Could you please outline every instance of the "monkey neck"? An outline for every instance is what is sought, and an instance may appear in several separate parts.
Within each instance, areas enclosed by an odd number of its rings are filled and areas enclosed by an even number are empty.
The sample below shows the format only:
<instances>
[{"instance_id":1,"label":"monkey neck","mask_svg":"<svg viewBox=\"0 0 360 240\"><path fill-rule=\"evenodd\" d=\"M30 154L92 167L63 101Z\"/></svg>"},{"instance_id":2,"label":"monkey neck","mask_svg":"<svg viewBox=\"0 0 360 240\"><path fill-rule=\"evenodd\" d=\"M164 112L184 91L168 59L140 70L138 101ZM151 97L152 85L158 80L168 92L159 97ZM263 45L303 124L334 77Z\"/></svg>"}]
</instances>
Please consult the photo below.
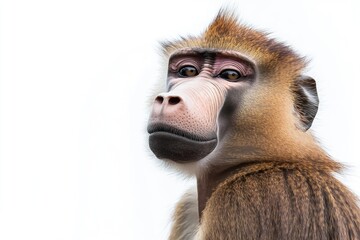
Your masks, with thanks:
<instances>
[{"instance_id":1,"label":"monkey neck","mask_svg":"<svg viewBox=\"0 0 360 240\"><path fill-rule=\"evenodd\" d=\"M216 168L216 170L212 170L197 176L197 183L198 201L198 205L199 219L201 220L203 210L204 210L207 202L213 192L214 192L218 185L230 176L234 174L235 171L239 169L243 165L238 165L228 168Z\"/></svg>"},{"instance_id":2,"label":"monkey neck","mask_svg":"<svg viewBox=\"0 0 360 240\"><path fill-rule=\"evenodd\" d=\"M313 143L308 145L301 146L300 143L296 145L298 148L290 147L283 143L284 148L279 148L278 152L264 154L267 150L262 150L255 147L232 147L230 151L226 151L222 152L221 161L217 155L217 158L207 169L197 174L198 207L199 217L201 221L202 214L208 200L219 185L242 168L249 165L270 162L280 162L301 163L307 165L314 165L318 166L326 171L336 171L340 169L340 165L333 161L320 147ZM246 152L252 152L248 156ZM255 154L259 152L259 156ZM226 162L229 164L224 164Z\"/></svg>"},{"instance_id":3,"label":"monkey neck","mask_svg":"<svg viewBox=\"0 0 360 240\"><path fill-rule=\"evenodd\" d=\"M202 213L205 208L206 204L212 193L215 189L221 180L220 178L219 180L219 176L211 177L211 176L207 174L200 177L197 177L197 183L198 201L198 205L199 219L201 222Z\"/></svg>"}]
</instances>

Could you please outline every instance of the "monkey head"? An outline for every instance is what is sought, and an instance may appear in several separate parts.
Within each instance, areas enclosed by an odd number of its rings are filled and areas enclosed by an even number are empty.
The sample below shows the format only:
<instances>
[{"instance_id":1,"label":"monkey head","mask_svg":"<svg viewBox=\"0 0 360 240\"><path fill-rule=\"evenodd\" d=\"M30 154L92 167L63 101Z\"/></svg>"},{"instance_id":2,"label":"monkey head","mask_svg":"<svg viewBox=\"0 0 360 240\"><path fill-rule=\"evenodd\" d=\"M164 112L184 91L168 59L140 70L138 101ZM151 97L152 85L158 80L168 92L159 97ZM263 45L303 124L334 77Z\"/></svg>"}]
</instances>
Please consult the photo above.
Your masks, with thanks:
<instances>
[{"instance_id":1,"label":"monkey head","mask_svg":"<svg viewBox=\"0 0 360 240\"><path fill-rule=\"evenodd\" d=\"M163 51L168 63L167 72L166 89L155 97L148 124L149 140L150 148L158 158L178 164L205 166L205 163L215 165L219 162L229 165L248 161L264 160L275 157L290 158L298 153L293 152L293 146L302 145L310 150L313 140L311 134L306 131L311 125L317 111L318 103L315 81L311 78L302 76L302 71L306 65L306 61L287 46L270 38L265 34L240 24L232 14L221 11L202 35L163 44Z\"/></svg>"}]
</instances>

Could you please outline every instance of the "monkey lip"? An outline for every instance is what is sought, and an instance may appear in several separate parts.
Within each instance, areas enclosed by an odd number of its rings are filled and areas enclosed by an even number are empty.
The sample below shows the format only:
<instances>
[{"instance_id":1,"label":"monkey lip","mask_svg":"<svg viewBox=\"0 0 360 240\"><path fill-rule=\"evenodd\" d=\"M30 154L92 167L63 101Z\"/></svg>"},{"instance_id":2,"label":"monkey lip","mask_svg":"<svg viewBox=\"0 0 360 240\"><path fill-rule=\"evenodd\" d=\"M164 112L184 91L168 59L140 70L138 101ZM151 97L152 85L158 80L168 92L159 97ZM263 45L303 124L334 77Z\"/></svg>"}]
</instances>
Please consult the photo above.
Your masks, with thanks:
<instances>
[{"instance_id":1,"label":"monkey lip","mask_svg":"<svg viewBox=\"0 0 360 240\"><path fill-rule=\"evenodd\" d=\"M153 125L149 125L148 130L150 134L149 139L149 146L155 155L160 159L168 159L176 162L183 163L197 161L203 158L213 151L217 144L217 140L216 137L212 138L208 138L200 137L164 124L155 124Z\"/></svg>"},{"instance_id":2,"label":"monkey lip","mask_svg":"<svg viewBox=\"0 0 360 240\"><path fill-rule=\"evenodd\" d=\"M147 129L148 133L151 134L158 133L162 133L166 134L175 135L179 137L186 138L186 139L198 142L204 142L216 140L216 135L209 137L205 137L201 136L182 130L179 129L166 124L161 124L157 123L159 124L150 124Z\"/></svg>"}]
</instances>

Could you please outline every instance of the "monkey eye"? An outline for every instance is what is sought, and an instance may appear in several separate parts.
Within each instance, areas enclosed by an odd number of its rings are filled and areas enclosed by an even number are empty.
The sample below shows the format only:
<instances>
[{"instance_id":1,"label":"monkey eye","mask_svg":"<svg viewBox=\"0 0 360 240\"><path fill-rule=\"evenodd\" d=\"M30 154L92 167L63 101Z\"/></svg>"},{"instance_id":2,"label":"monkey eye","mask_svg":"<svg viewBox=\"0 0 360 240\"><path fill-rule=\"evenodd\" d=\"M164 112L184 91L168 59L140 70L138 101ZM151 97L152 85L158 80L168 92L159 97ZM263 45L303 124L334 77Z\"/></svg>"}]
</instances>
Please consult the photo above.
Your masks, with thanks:
<instances>
[{"instance_id":1,"label":"monkey eye","mask_svg":"<svg viewBox=\"0 0 360 240\"><path fill-rule=\"evenodd\" d=\"M196 68L192 66L185 66L181 68L178 72L178 74L182 77L192 77L198 75L198 72Z\"/></svg>"},{"instance_id":2,"label":"monkey eye","mask_svg":"<svg viewBox=\"0 0 360 240\"><path fill-rule=\"evenodd\" d=\"M242 76L238 71L227 69L229 70L223 70L219 75L219 77L230 81L235 81L242 77Z\"/></svg>"}]
</instances>

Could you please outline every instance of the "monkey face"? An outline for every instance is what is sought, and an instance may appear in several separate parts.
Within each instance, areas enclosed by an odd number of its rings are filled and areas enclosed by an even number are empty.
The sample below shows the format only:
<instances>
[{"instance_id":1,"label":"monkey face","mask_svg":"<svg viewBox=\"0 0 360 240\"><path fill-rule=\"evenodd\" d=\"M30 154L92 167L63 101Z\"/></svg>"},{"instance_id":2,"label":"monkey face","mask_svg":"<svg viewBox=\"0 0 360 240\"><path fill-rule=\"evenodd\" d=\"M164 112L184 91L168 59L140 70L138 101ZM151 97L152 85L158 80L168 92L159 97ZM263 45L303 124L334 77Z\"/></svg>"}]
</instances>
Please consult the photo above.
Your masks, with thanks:
<instances>
[{"instance_id":1,"label":"monkey face","mask_svg":"<svg viewBox=\"0 0 360 240\"><path fill-rule=\"evenodd\" d=\"M227 51L218 51L206 49L182 49L171 56L169 60L167 86L167 91L156 96L148 124L149 140L150 148L158 158L170 160L180 163L194 162L202 159L212 153L226 133L228 124L224 124L224 121L229 121L241 103L239 96L245 89L250 87L255 78L255 71L254 64L249 60L235 52ZM221 123L220 119L225 119Z\"/></svg>"}]
</instances>

